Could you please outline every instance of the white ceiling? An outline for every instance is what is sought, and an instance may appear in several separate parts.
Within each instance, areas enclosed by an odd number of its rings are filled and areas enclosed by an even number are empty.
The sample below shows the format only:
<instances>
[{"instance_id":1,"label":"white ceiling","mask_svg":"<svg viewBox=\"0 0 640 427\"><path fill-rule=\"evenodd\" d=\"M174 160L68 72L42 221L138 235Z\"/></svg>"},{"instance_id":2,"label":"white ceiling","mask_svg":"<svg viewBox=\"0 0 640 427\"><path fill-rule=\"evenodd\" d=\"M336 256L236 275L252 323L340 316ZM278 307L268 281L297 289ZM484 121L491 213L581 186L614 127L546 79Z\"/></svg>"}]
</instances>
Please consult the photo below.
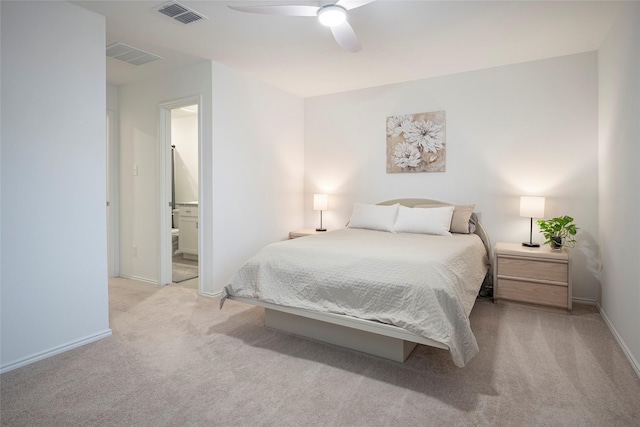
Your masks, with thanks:
<instances>
[{"instance_id":1,"label":"white ceiling","mask_svg":"<svg viewBox=\"0 0 640 427\"><path fill-rule=\"evenodd\" d=\"M231 10L226 5L285 4L291 3L321 5L327 1L184 1L180 2L210 19L184 25L156 12L167 1L72 1L78 5L106 16L106 44L121 42L166 58L138 67L107 57L107 79L110 84L119 85L143 79L149 75L204 60L213 60L302 97L307 97L541 59L597 50L608 32L621 5L611 1L502 1L410 1L378 0L349 12L349 21L359 37L363 50L355 54L344 51L335 42L329 29L320 25L316 18L249 14Z\"/></svg>"}]
</instances>

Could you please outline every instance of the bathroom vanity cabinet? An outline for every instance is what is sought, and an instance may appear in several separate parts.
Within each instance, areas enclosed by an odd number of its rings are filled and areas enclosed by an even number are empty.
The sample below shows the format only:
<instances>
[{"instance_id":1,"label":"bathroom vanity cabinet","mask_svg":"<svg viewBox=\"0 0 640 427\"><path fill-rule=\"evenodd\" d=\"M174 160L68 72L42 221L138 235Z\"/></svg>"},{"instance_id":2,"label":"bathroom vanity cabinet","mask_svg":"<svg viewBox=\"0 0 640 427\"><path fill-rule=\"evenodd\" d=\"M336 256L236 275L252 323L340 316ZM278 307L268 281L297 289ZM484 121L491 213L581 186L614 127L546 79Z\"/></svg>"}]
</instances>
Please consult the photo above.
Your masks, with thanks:
<instances>
[{"instance_id":1,"label":"bathroom vanity cabinet","mask_svg":"<svg viewBox=\"0 0 640 427\"><path fill-rule=\"evenodd\" d=\"M198 259L198 206L181 206L179 209L179 249L182 253L184 258L193 259Z\"/></svg>"}]
</instances>

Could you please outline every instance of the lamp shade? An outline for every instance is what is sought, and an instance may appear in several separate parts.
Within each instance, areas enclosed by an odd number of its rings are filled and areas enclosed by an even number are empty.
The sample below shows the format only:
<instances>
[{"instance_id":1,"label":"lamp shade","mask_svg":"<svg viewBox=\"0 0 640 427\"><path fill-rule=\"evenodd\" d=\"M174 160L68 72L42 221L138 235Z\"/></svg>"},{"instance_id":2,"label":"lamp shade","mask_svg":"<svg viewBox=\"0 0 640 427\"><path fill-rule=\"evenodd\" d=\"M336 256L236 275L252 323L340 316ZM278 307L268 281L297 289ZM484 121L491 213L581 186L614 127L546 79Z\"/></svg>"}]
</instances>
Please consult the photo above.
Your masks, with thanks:
<instances>
[{"instance_id":1,"label":"lamp shade","mask_svg":"<svg viewBox=\"0 0 640 427\"><path fill-rule=\"evenodd\" d=\"M545 202L545 197L529 196L521 196L520 201L520 217L539 218L544 218Z\"/></svg>"},{"instance_id":2,"label":"lamp shade","mask_svg":"<svg viewBox=\"0 0 640 427\"><path fill-rule=\"evenodd\" d=\"M314 194L314 198L313 209L322 211L327 209L328 202L328 198L326 194Z\"/></svg>"}]
</instances>

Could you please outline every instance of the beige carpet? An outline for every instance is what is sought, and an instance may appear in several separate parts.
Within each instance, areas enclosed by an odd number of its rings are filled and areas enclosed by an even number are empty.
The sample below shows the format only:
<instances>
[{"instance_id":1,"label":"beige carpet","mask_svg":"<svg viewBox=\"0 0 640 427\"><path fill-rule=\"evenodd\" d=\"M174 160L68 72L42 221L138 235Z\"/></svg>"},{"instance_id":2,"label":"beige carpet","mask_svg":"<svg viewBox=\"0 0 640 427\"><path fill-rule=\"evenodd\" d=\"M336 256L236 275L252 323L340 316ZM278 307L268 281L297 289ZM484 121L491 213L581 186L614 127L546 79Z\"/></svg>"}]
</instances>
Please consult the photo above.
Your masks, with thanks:
<instances>
[{"instance_id":1,"label":"beige carpet","mask_svg":"<svg viewBox=\"0 0 640 427\"><path fill-rule=\"evenodd\" d=\"M404 365L264 328L262 309L230 301L219 311L218 300L199 297L194 290L172 285L163 288L117 278L110 282L112 337L1 375L1 420L3 426L444 426L530 426L534 425L591 426L640 426L640 382L594 307L579 306L571 316L478 301L472 313L471 320L481 351L464 369L456 368L445 351L419 345Z\"/></svg>"}]
</instances>

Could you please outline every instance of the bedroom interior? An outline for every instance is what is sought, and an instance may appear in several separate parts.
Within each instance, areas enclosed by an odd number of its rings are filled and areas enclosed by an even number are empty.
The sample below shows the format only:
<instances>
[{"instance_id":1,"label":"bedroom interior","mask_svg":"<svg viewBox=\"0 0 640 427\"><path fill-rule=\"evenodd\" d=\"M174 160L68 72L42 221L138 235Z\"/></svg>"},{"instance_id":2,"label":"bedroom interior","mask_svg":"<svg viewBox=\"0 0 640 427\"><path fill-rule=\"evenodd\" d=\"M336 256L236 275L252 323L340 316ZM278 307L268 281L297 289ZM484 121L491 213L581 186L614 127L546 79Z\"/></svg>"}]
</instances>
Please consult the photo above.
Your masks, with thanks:
<instances>
[{"instance_id":1,"label":"bedroom interior","mask_svg":"<svg viewBox=\"0 0 640 427\"><path fill-rule=\"evenodd\" d=\"M25 101L36 96L42 102L28 106L39 126L2 107L2 150L2 419L38 425L95 418L196 423L219 420L253 421L259 412L265 425L306 420L313 424L418 423L428 417L456 424L531 424L573 419L586 425L639 423L640 365L638 265L627 261L640 255L638 230L628 227L640 213L638 162L640 6L637 2L388 2L381 0L349 12L349 20L363 46L358 54L342 50L328 31L317 31L303 19L238 13L217 2L187 2L208 17L187 30L173 22L164 28L146 1L116 7L110 2L1 2L3 105L27 106ZM542 241L532 216L520 217L520 196L545 196L545 218L570 214L581 227L569 259L543 258L569 266L561 280L516 277L539 286L566 284L572 314L477 301L468 319L481 351L462 368L455 367L447 351L419 344L403 365L263 327L265 309L228 301L220 312L215 306L223 289L245 261L273 242L285 241L293 230L314 229L321 223L313 202L315 193L329 195L320 228L343 230L356 203L373 204L402 197L430 198L458 205L472 205L499 256L532 257L507 253L503 244ZM199 292L174 286L158 287L159 268L158 105L193 95L201 96L201 185L198 212L201 231ZM446 110L446 169L442 172L388 173L385 125L388 117ZM119 277L107 281L104 194L105 183L104 105L118 116L120 214ZM403 62L378 51L398 34L414 30L414 16L444 19L422 38L405 39L402 48L421 49L436 62L416 57ZM287 392L268 396L252 394L252 404L238 403L256 382L228 363L241 355L277 369L264 385ZM133 45L166 58L136 67L105 58L105 48L122 35ZM63 232L47 226L63 213L42 213L41 206L65 195L83 198L77 226ZM160 397L171 395L161 378L195 399L168 409L139 396L141 412L129 405L148 387L157 387ZM205 55L207 27L226 32L234 25L237 46L213 44ZM81 246L77 279L64 274L72 266L55 248ZM137 16L137 30L158 36L157 43L134 38L126 15ZM204 411L196 385L207 388L221 404ZM410 168L417 162L416 151L404 146L394 158ZM71 127L62 112L81 103L81 126ZM99 390L81 386L85 377L93 376L111 392L93 400ZM381 32L380 22L406 17L406 27ZM176 343L183 341L192 354L185 366L177 362L184 355ZM52 164L61 146L77 154ZM298 55L318 70L308 71L287 55ZM490 31L473 17L496 18ZM326 55L320 63L305 56L319 49ZM394 410L380 404L380 397L393 395ZM40 269L22 269L25 253ZM185 376L182 365L210 375ZM266 52L262 67L248 61L262 58L253 48ZM33 56L47 60L47 69L33 65ZM200 366L213 359L227 370ZM460 42L475 37L486 49ZM132 81L124 81L123 66L131 67ZM535 37L545 16L545 37ZM287 398L301 405L285 412ZM514 38L491 38L494 30ZM8 183L23 181L20 192ZM95 135L96 144L87 144L87 135ZM60 411L63 400L69 409L67 416ZM187 32L200 38L188 44ZM69 387L58 387L61 374ZM145 338L160 346L145 347ZM376 67L369 61L385 57Z\"/></svg>"}]
</instances>

